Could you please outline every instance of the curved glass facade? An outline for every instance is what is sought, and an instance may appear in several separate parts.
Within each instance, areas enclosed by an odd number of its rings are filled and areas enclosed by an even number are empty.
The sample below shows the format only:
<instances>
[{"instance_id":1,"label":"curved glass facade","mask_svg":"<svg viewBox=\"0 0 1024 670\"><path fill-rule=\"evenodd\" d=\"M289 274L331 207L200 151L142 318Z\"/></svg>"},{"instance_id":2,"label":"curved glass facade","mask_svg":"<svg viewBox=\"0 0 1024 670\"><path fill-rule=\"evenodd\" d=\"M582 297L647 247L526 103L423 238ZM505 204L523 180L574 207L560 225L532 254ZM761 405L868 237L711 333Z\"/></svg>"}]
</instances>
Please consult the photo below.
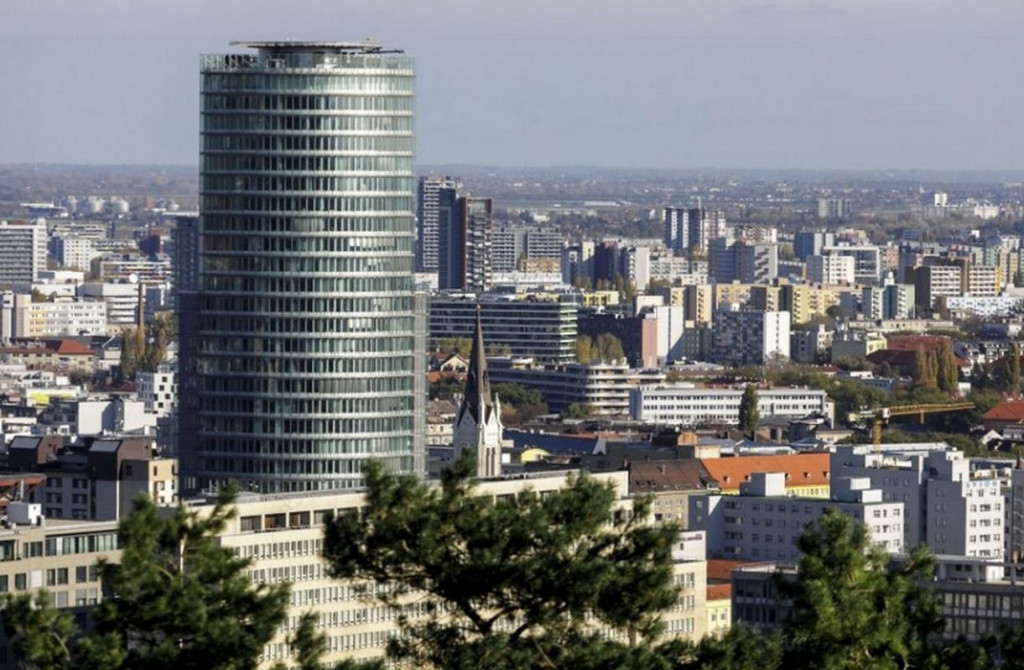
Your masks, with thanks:
<instances>
[{"instance_id":1,"label":"curved glass facade","mask_svg":"<svg viewBox=\"0 0 1024 670\"><path fill-rule=\"evenodd\" d=\"M274 43L251 55L204 55L201 70L201 243L198 291L194 298L193 336L182 351L191 378L181 435L184 474L200 489L235 479L245 491L278 492L338 489L360 485L363 462L376 457L395 470L412 471L416 468L417 341L413 286L414 243L414 71L411 57L348 46Z\"/></svg>"}]
</instances>

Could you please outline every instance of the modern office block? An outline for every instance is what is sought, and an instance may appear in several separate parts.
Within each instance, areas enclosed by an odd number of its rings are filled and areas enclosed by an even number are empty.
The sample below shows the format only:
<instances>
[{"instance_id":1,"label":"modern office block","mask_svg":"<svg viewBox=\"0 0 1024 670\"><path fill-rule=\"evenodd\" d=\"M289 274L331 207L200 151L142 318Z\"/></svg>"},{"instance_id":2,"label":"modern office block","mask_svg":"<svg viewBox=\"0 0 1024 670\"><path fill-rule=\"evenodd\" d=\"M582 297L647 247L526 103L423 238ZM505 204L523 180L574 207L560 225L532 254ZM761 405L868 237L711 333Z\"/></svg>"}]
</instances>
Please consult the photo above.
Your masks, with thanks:
<instances>
[{"instance_id":1,"label":"modern office block","mask_svg":"<svg viewBox=\"0 0 1024 670\"><path fill-rule=\"evenodd\" d=\"M20 282L35 282L39 272L47 269L47 229L45 221L41 219L33 222L0 220L0 285L8 285Z\"/></svg>"},{"instance_id":2,"label":"modern office block","mask_svg":"<svg viewBox=\"0 0 1024 670\"><path fill-rule=\"evenodd\" d=\"M416 266L417 272L437 272L439 268L439 246L442 215L451 214L442 207L443 191L453 191L459 187L458 181L452 177L424 176L418 180L417 199L417 243Z\"/></svg>"},{"instance_id":3,"label":"modern office block","mask_svg":"<svg viewBox=\"0 0 1024 670\"><path fill-rule=\"evenodd\" d=\"M802 261L806 261L807 257L813 255L821 255L824 249L835 245L835 237L834 233L818 231L800 231L795 234L794 241L794 253L796 258Z\"/></svg>"},{"instance_id":4,"label":"modern office block","mask_svg":"<svg viewBox=\"0 0 1024 670\"><path fill-rule=\"evenodd\" d=\"M458 197L454 204L454 214L449 217L446 213L448 205L443 202L442 206L439 257L439 288L472 291L485 291L490 288L492 279L491 251L493 228L493 202L491 198Z\"/></svg>"},{"instance_id":5,"label":"modern office block","mask_svg":"<svg viewBox=\"0 0 1024 670\"><path fill-rule=\"evenodd\" d=\"M574 345L578 333L577 318L579 307L578 303L547 300L487 299L479 301L481 322L486 343L495 351L507 352L514 356L529 356L545 363L568 363L574 361ZM429 321L430 339L435 346L442 340L474 337L478 301L468 296L438 294L430 298Z\"/></svg>"},{"instance_id":6,"label":"modern office block","mask_svg":"<svg viewBox=\"0 0 1024 670\"><path fill-rule=\"evenodd\" d=\"M201 254L197 289L182 305L180 457L186 491L237 481L243 489L268 493L340 489L360 486L365 461L376 458L393 470L414 471L423 432L416 427L416 326L413 269L415 242L413 152L414 67L412 58L368 43L318 42L249 42L255 53L202 56L201 80Z\"/></svg>"}]
</instances>

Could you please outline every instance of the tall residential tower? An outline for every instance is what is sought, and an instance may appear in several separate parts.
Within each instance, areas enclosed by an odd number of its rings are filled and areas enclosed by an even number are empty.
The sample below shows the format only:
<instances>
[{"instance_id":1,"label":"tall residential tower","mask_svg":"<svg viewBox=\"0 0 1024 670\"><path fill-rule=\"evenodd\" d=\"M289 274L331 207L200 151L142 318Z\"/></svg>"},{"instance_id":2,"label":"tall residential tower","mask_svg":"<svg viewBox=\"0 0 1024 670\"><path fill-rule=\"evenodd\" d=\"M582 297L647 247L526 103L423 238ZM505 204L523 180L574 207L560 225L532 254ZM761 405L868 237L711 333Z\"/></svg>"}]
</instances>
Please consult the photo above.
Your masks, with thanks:
<instances>
[{"instance_id":1,"label":"tall residential tower","mask_svg":"<svg viewBox=\"0 0 1024 670\"><path fill-rule=\"evenodd\" d=\"M422 471L422 404L415 375L421 366L413 285L415 185L413 171L414 71L412 58L368 43L318 42L246 42L255 52L201 57L200 256L196 290L181 297L181 458L184 489L208 488L235 479L245 491L276 492L340 489L360 485L365 460L377 458L396 471Z\"/></svg>"},{"instance_id":2,"label":"tall residential tower","mask_svg":"<svg viewBox=\"0 0 1024 670\"><path fill-rule=\"evenodd\" d=\"M451 208L442 206L446 199L454 199L454 192L459 186L458 181L450 177L422 176L418 180L417 199L417 242L416 271L421 272L437 272L439 268L439 235L442 228L441 218L453 215Z\"/></svg>"}]
</instances>

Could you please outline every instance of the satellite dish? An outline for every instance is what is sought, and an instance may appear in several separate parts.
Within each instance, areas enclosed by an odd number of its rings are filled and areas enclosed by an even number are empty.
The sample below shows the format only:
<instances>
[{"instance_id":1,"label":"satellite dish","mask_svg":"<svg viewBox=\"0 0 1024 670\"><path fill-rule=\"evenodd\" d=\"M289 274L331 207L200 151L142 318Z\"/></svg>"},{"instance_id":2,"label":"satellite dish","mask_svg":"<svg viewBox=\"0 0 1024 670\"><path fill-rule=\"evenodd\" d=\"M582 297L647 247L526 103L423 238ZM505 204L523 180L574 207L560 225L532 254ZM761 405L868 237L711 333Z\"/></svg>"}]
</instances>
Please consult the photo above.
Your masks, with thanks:
<instances>
[{"instance_id":1,"label":"satellite dish","mask_svg":"<svg viewBox=\"0 0 1024 670\"><path fill-rule=\"evenodd\" d=\"M128 278L129 282L133 284L137 284L139 281L139 275L136 273L131 273Z\"/></svg>"}]
</instances>

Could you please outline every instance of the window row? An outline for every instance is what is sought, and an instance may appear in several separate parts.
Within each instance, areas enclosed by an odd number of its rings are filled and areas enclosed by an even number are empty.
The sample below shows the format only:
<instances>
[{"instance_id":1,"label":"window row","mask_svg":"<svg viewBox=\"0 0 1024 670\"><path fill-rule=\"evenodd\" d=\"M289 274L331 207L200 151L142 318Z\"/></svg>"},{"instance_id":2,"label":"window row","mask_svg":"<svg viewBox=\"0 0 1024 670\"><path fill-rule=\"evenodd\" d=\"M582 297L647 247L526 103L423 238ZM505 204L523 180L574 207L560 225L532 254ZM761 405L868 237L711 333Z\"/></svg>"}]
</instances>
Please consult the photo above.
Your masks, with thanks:
<instances>
[{"instance_id":1,"label":"window row","mask_svg":"<svg viewBox=\"0 0 1024 670\"><path fill-rule=\"evenodd\" d=\"M200 360L197 364L199 374L212 375L234 373L271 374L289 375L298 374L368 374L411 373L414 368L411 347L405 356L392 355L377 357L338 358L324 359L284 359L273 361L274 371L267 370L267 362L259 359L237 359L217 358Z\"/></svg>"},{"instance_id":2,"label":"window row","mask_svg":"<svg viewBox=\"0 0 1024 670\"><path fill-rule=\"evenodd\" d=\"M227 315L241 313L255 314L260 316L298 314L314 315L324 312L352 315L381 316L394 313L398 316L410 316L414 308L414 297L410 293L400 296L326 298L304 298L261 296L236 296L226 297L206 294L202 295L203 328L221 330L207 319L217 318L211 312L221 312ZM255 330L270 333L289 333L344 332L345 322L338 318L289 318L275 316L271 318L257 318L238 323L234 330L250 331ZM331 302L308 302L313 300Z\"/></svg>"},{"instance_id":3,"label":"window row","mask_svg":"<svg viewBox=\"0 0 1024 670\"><path fill-rule=\"evenodd\" d=\"M309 152L319 151L326 152L395 152L412 156L414 141L411 135L400 136L382 135L326 135L313 132L307 134L288 135L284 134L215 134L203 133L202 138L202 151L286 151Z\"/></svg>"},{"instance_id":4,"label":"window row","mask_svg":"<svg viewBox=\"0 0 1024 670\"><path fill-rule=\"evenodd\" d=\"M383 75L374 73L305 75L267 72L261 73L217 74L207 73L203 75L202 90L209 98L256 98L266 102L266 98L277 98L281 109L324 109L315 105L322 99L350 95L385 94L413 94L416 80L410 75L393 74ZM278 91L283 93L269 95L260 93ZM282 94L286 91L295 91L303 94ZM328 95L310 95L314 92L323 93ZM238 107L246 110L252 106ZM232 95L232 91L241 92Z\"/></svg>"},{"instance_id":5,"label":"window row","mask_svg":"<svg viewBox=\"0 0 1024 670\"><path fill-rule=\"evenodd\" d=\"M411 115L292 114L288 113L216 114L207 112L202 119L202 130L207 131L258 131L291 130L325 132L387 132L410 133L414 131L414 121ZM277 101L277 96L256 96L273 98ZM277 108L264 108L268 110Z\"/></svg>"},{"instance_id":6,"label":"window row","mask_svg":"<svg viewBox=\"0 0 1024 670\"><path fill-rule=\"evenodd\" d=\"M215 171L248 172L256 171L263 172L275 171L286 172L379 172L412 174L414 161L413 156L326 156L227 154L207 154L203 159L201 171L205 174Z\"/></svg>"},{"instance_id":7,"label":"window row","mask_svg":"<svg viewBox=\"0 0 1024 670\"><path fill-rule=\"evenodd\" d=\"M244 378L232 377L228 378L211 376L200 379L202 390L209 393L258 394L278 394L282 396L289 394L353 394L411 392L412 382L408 376L393 377L349 378L303 378L293 379L277 377Z\"/></svg>"},{"instance_id":8,"label":"window row","mask_svg":"<svg viewBox=\"0 0 1024 670\"><path fill-rule=\"evenodd\" d=\"M403 232L412 230L413 214L368 216L358 214L342 216L316 217L310 216L237 215L206 213L203 222L204 232L208 235L213 232L238 232L253 240L250 245L264 245L273 244L264 240L288 238L294 233L302 233L306 235L325 235L338 232ZM344 241L327 248L331 251L361 250L361 243ZM288 235L274 236L268 233L284 233ZM354 244L360 248L352 249L350 244ZM264 250L275 250L271 247Z\"/></svg>"},{"instance_id":9,"label":"window row","mask_svg":"<svg viewBox=\"0 0 1024 670\"><path fill-rule=\"evenodd\" d=\"M283 269L287 264L278 259L243 257L222 257L207 260L205 267L207 274L204 284L205 290L212 291L306 294L310 293L331 294L372 293L410 293L413 289L411 271L388 277L367 277L351 276L347 277L293 276L299 272L317 273L312 270L303 271ZM329 308L330 302L321 302L329 298L310 298L323 308L306 309L302 300L294 299L290 309L286 309L285 313L304 313L339 312L343 311ZM274 277L219 276L214 273L272 273L292 275L291 277Z\"/></svg>"},{"instance_id":10,"label":"window row","mask_svg":"<svg viewBox=\"0 0 1024 670\"><path fill-rule=\"evenodd\" d=\"M260 439L220 436L207 438L206 444L221 453L234 454L303 455L320 456L359 454L400 454L410 450L410 438L405 436L351 437L342 438L304 439L300 437L281 439L272 438Z\"/></svg>"},{"instance_id":11,"label":"window row","mask_svg":"<svg viewBox=\"0 0 1024 670\"><path fill-rule=\"evenodd\" d=\"M295 213L330 212L381 213L399 215L413 212L413 196L400 195L380 196L268 196L233 194L231 195L204 195L201 199L204 212L214 213L220 211L273 212L291 212Z\"/></svg>"},{"instance_id":12,"label":"window row","mask_svg":"<svg viewBox=\"0 0 1024 670\"><path fill-rule=\"evenodd\" d=\"M204 192L237 190L249 192L331 192L343 193L352 192L413 192L413 177L383 176L273 176L251 175L236 176L232 175L205 174L202 179Z\"/></svg>"},{"instance_id":13,"label":"window row","mask_svg":"<svg viewBox=\"0 0 1024 670\"><path fill-rule=\"evenodd\" d=\"M268 399L257 399L233 396L215 396L205 395L199 398L198 406L202 412L217 412L223 415L239 413L249 416L300 414L309 416L355 414L362 416L398 412L413 411L413 400L410 394L398 396L389 396L331 399L318 398L302 399L279 397ZM286 427L290 420L285 420Z\"/></svg>"}]
</instances>

